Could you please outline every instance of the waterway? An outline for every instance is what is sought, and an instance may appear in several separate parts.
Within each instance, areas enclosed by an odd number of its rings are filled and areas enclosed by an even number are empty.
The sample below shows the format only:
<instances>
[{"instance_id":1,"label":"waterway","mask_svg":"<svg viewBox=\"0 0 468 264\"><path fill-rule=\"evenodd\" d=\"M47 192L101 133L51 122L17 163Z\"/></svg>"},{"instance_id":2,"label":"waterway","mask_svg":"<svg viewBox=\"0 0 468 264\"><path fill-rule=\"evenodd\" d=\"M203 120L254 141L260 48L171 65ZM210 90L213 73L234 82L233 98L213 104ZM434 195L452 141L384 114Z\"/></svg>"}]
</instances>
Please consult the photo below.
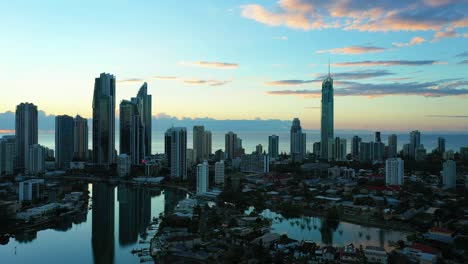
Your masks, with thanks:
<instances>
[{"instance_id":1,"label":"waterway","mask_svg":"<svg viewBox=\"0 0 468 264\"><path fill-rule=\"evenodd\" d=\"M356 246L379 246L385 248L388 252L393 248L389 242L395 242L399 240L406 241L408 233L397 231L365 226L347 222L340 222L334 223L320 217L305 216L297 218L292 218L286 219L280 214L267 210L262 211L261 215L272 220L272 231L281 234L287 234L290 238L298 240L308 240L323 245L343 246L352 243Z\"/></svg>"},{"instance_id":2,"label":"waterway","mask_svg":"<svg viewBox=\"0 0 468 264\"><path fill-rule=\"evenodd\" d=\"M172 211L180 200L187 196L186 192L170 189L160 191L125 185L111 185L104 183L87 184L91 197L89 205L92 209L77 217L73 217L53 229L18 234L15 238L11 238L8 244L0 246L0 263L40 263L57 264L61 263L74 264L93 263L97 264L112 263L140 263L140 257L131 254L131 250L149 246L145 243L140 242L150 240L150 235L145 235L145 231L150 224L153 218ZM310 240L320 244L340 246L353 243L357 246L362 245L369 245L382 246L389 249L388 241L405 240L406 234L402 232L385 230L342 222L335 225L327 224L317 217L306 217L287 219L266 209L262 214L266 217L272 219L272 232L285 233L290 237L299 240Z\"/></svg>"},{"instance_id":3,"label":"waterway","mask_svg":"<svg viewBox=\"0 0 468 264\"><path fill-rule=\"evenodd\" d=\"M173 210L179 201L186 197L186 193L181 191L169 189L158 191L151 191L146 189L123 185L114 186L103 183L89 185L89 190L92 197L90 203L91 209L84 215L80 217L74 217L54 229L50 229L37 232L31 232L20 234L10 240L7 245L0 245L0 263L22 263L75 264L94 263L98 264L111 263L140 263L139 257L130 253L132 249L149 247L147 243L139 243L150 239L144 233L153 218Z\"/></svg>"}]
</instances>

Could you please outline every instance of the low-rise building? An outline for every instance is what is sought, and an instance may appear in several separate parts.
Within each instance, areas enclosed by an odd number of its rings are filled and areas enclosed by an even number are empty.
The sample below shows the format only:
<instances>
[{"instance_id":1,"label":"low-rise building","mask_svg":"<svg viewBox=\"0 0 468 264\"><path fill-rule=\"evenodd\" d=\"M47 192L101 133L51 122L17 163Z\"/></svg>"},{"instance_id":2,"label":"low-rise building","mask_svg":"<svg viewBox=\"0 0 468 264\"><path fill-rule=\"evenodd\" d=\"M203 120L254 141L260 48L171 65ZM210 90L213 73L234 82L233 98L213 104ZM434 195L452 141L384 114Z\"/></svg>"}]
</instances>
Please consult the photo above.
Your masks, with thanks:
<instances>
[{"instance_id":1,"label":"low-rise building","mask_svg":"<svg viewBox=\"0 0 468 264\"><path fill-rule=\"evenodd\" d=\"M372 246L366 246L365 251L364 249L364 254L367 260L367 263L373 263L386 264L388 261L388 256L384 248L380 247Z\"/></svg>"}]
</instances>

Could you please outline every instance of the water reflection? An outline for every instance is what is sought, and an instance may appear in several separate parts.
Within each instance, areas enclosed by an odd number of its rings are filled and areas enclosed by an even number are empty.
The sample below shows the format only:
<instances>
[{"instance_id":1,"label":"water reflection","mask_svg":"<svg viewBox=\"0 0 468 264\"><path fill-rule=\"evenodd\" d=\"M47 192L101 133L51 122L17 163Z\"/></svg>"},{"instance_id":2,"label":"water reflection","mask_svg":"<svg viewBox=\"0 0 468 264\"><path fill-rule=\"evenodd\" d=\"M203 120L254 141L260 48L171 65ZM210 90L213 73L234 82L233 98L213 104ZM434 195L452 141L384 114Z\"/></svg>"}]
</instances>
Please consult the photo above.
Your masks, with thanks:
<instances>
[{"instance_id":1,"label":"water reflection","mask_svg":"<svg viewBox=\"0 0 468 264\"><path fill-rule=\"evenodd\" d=\"M118 194L117 194L119 205L119 243L124 246L136 243L139 235L145 238L146 234L146 229L149 225L151 220L151 196L149 191L143 188L125 185L118 185Z\"/></svg>"},{"instance_id":2,"label":"water reflection","mask_svg":"<svg viewBox=\"0 0 468 264\"><path fill-rule=\"evenodd\" d=\"M102 183L97 183L93 185L92 192L92 243L94 263L98 264L101 263L114 263L114 208L115 204L114 186L109 185Z\"/></svg>"},{"instance_id":3,"label":"water reflection","mask_svg":"<svg viewBox=\"0 0 468 264\"><path fill-rule=\"evenodd\" d=\"M272 220L272 232L283 234L287 234L291 238L299 240L307 240L317 242L321 242L322 245L342 246L351 243L364 246L368 245L385 247L387 250L391 249L389 241L406 240L407 233L403 232L363 226L361 225L338 221L331 219L315 217L285 218L280 214L265 209L261 214L265 217Z\"/></svg>"},{"instance_id":4,"label":"water reflection","mask_svg":"<svg viewBox=\"0 0 468 264\"><path fill-rule=\"evenodd\" d=\"M179 201L183 200L187 195L188 194L184 191L176 189L171 189L173 190L165 190L164 193L165 202L164 203L164 213L167 214L173 212Z\"/></svg>"}]
</instances>

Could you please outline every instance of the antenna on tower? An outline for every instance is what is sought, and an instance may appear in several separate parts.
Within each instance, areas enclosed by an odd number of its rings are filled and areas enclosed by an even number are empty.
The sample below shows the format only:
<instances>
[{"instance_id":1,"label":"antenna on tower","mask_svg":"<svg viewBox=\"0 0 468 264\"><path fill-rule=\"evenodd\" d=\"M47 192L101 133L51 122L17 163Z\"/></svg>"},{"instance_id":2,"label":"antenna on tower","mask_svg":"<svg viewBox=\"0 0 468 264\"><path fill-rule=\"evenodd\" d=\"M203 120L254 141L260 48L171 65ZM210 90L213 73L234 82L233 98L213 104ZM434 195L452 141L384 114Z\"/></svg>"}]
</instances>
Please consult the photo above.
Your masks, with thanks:
<instances>
[{"instance_id":1,"label":"antenna on tower","mask_svg":"<svg viewBox=\"0 0 468 264\"><path fill-rule=\"evenodd\" d=\"M328 77L330 77L330 56L328 59Z\"/></svg>"}]
</instances>

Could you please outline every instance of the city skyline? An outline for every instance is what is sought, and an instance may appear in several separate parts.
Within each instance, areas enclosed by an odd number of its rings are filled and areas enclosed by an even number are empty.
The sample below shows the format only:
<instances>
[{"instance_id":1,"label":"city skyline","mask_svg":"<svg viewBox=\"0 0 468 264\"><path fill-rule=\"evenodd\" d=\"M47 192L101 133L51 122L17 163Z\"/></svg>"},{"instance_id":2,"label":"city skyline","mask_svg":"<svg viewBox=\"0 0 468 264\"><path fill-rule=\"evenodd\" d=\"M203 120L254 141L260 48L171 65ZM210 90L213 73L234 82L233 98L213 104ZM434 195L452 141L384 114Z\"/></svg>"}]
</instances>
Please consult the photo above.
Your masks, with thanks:
<instances>
[{"instance_id":1,"label":"city skyline","mask_svg":"<svg viewBox=\"0 0 468 264\"><path fill-rule=\"evenodd\" d=\"M291 120L295 117L300 118L304 129L320 129L320 84L327 71L328 59L331 59L331 75L335 82L335 129L395 130L410 131L417 128L423 131L438 130L468 131L468 126L459 123L468 117L466 107L467 81L465 77L467 53L465 46L467 34L465 14L468 6L463 2L418 1L418 11L425 14L422 19L415 10L415 5L400 1L388 3L362 4L351 1L347 4L339 1L327 5L316 4L321 11L313 15L312 1L283 1L268 4L264 1L248 1L241 4L236 1L186 3L187 16L176 15L181 11L175 3L154 3L145 5L117 3L105 6L113 11L98 15L95 10L104 7L102 3L85 2L79 7L69 3L30 3L31 8L23 9L21 3L9 3L3 6L2 15L7 23L1 27L11 37L0 45L0 54L5 60L0 66L5 72L0 78L0 85L16 92L5 93L0 102L0 113L13 110L18 103L28 101L33 103L48 114L90 117L94 76L102 72L110 72L116 76L116 102L132 97L144 82L148 82L148 92L155 95L152 114L194 118L207 117L219 120L232 119L270 119ZM369 20L368 26L357 20L359 16ZM196 23L190 23L193 17L199 18ZM439 19L445 13L448 19ZM404 17L406 23L397 23ZM358 118L365 113L366 119ZM65 79L68 84L64 90Z\"/></svg>"}]
</instances>

